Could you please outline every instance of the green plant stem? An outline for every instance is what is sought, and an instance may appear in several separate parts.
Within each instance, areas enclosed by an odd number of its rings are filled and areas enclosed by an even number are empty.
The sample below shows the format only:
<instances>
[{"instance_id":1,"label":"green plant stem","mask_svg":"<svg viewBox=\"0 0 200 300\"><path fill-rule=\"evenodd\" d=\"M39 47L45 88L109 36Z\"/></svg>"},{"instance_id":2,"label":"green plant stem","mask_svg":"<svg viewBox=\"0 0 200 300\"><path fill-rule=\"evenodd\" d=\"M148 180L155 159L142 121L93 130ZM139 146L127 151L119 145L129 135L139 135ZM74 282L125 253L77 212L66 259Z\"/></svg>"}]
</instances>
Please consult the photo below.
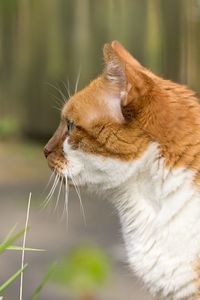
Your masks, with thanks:
<instances>
[{"instance_id":1,"label":"green plant stem","mask_svg":"<svg viewBox=\"0 0 200 300\"><path fill-rule=\"evenodd\" d=\"M3 284L0 286L0 293L2 293L14 280L18 278L23 271L27 268L28 264L25 264L23 268L20 269L13 275Z\"/></svg>"},{"instance_id":2,"label":"green plant stem","mask_svg":"<svg viewBox=\"0 0 200 300\"><path fill-rule=\"evenodd\" d=\"M56 265L58 264L56 262L52 264L44 277L41 282L39 286L38 286L30 299L31 300L36 300L38 297L41 291L53 273Z\"/></svg>"}]
</instances>

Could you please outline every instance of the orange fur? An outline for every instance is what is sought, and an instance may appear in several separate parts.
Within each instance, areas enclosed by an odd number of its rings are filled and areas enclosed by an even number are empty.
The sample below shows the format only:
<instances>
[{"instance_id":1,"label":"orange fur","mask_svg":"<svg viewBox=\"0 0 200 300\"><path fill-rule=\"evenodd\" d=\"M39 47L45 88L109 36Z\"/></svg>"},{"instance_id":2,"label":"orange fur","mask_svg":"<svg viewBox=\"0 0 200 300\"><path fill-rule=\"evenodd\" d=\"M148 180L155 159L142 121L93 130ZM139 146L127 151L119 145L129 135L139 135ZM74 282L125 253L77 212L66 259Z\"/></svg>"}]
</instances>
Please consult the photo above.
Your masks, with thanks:
<instances>
[{"instance_id":1,"label":"orange fur","mask_svg":"<svg viewBox=\"0 0 200 300\"><path fill-rule=\"evenodd\" d=\"M112 42L111 46L107 43L104 49L105 69L102 75L92 82L84 89L73 96L65 105L62 112L62 125L67 119L74 120L76 127L70 135L70 142L74 149L78 148L90 153L113 157L124 160L131 160L139 158L148 146L150 142L158 142L160 146L160 155L165 158L165 163L168 168L180 167L180 166L188 168L196 172L196 176L195 180L196 184L200 185L200 107L194 92L182 85L160 78L142 66L117 42ZM106 102L111 98L115 101L116 97L121 98L121 109L115 107L112 112ZM55 151L58 147L62 147L62 143L59 143L55 146L51 147L52 142L46 146L52 148L50 152ZM66 133L61 131L56 139L61 140ZM62 157L62 150L60 154Z\"/></svg>"}]
</instances>

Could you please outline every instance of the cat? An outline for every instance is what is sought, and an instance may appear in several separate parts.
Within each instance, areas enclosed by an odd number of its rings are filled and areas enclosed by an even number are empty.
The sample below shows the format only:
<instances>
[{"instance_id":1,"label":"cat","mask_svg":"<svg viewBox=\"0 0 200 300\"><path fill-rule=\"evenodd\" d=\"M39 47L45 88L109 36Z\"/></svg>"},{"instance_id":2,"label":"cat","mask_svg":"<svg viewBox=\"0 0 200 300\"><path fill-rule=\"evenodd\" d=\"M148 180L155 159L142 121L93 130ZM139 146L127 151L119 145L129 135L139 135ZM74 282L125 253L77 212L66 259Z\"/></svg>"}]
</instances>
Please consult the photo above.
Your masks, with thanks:
<instances>
[{"instance_id":1,"label":"cat","mask_svg":"<svg viewBox=\"0 0 200 300\"><path fill-rule=\"evenodd\" d=\"M53 136L44 148L44 152L50 167L63 177L74 177L80 185L86 185L93 190L97 190L110 199L118 211L127 252L128 259L132 270L142 281L151 294L159 299L186 299L195 300L200 299L200 106L194 92L184 86L159 77L143 66L117 41L105 45L103 51L104 55L105 67L102 74L82 90L76 93L65 103L61 113L60 125Z\"/></svg>"}]
</instances>

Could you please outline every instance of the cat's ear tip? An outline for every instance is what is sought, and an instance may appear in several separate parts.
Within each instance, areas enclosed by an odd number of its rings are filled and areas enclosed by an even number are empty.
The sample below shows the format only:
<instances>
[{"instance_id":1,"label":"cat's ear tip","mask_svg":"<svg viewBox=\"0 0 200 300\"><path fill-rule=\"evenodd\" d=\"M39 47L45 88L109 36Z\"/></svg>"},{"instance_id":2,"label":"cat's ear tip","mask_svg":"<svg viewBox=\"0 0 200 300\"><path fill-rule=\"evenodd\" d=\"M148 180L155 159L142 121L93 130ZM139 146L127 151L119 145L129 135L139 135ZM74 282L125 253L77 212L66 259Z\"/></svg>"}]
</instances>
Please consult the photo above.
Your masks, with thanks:
<instances>
[{"instance_id":1,"label":"cat's ear tip","mask_svg":"<svg viewBox=\"0 0 200 300\"><path fill-rule=\"evenodd\" d=\"M109 48L114 50L118 48L124 48L122 44L118 41L117 40L113 40L113 41L105 43L103 48L105 49Z\"/></svg>"},{"instance_id":2,"label":"cat's ear tip","mask_svg":"<svg viewBox=\"0 0 200 300\"><path fill-rule=\"evenodd\" d=\"M117 56L119 52L123 51L124 47L123 46L119 41L115 40L113 40L113 41L105 43L103 47L103 51L104 55L105 58L109 57L110 59L110 56L115 56L117 53Z\"/></svg>"},{"instance_id":3,"label":"cat's ear tip","mask_svg":"<svg viewBox=\"0 0 200 300\"><path fill-rule=\"evenodd\" d=\"M111 43L111 47L114 49L119 46L122 46L120 42L116 40L113 40Z\"/></svg>"},{"instance_id":4,"label":"cat's ear tip","mask_svg":"<svg viewBox=\"0 0 200 300\"><path fill-rule=\"evenodd\" d=\"M114 51L121 51L125 50L124 46L118 41L117 40L113 40L111 43L111 46Z\"/></svg>"}]
</instances>

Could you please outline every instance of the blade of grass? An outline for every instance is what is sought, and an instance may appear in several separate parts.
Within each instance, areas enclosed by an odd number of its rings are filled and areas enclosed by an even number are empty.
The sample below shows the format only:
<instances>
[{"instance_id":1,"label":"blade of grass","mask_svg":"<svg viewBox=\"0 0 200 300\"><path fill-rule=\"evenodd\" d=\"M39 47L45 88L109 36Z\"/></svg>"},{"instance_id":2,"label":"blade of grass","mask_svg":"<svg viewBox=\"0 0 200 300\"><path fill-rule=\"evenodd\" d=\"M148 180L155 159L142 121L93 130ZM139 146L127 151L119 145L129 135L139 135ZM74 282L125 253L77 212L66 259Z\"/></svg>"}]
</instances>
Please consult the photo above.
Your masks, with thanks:
<instances>
[{"instance_id":1,"label":"blade of grass","mask_svg":"<svg viewBox=\"0 0 200 300\"><path fill-rule=\"evenodd\" d=\"M25 264L23 268L18 270L15 274L10 277L5 283L0 286L0 293L1 293L11 284L13 284L11 283L15 281L15 279L16 279L20 276L23 271L27 268L28 264Z\"/></svg>"},{"instance_id":2,"label":"blade of grass","mask_svg":"<svg viewBox=\"0 0 200 300\"><path fill-rule=\"evenodd\" d=\"M41 282L34 292L31 298L29 299L32 300L37 300L40 293L44 287L45 285L48 281L53 273L55 269L55 267L57 264L55 261L50 267L49 269L43 278Z\"/></svg>"},{"instance_id":3,"label":"blade of grass","mask_svg":"<svg viewBox=\"0 0 200 300\"><path fill-rule=\"evenodd\" d=\"M24 229L20 231L15 235L7 240L6 243L4 240L4 242L0 244L0 254L1 254L6 250L7 250L8 247L12 246L12 244L16 241L22 236L23 236L23 235L25 231L25 229Z\"/></svg>"},{"instance_id":4,"label":"blade of grass","mask_svg":"<svg viewBox=\"0 0 200 300\"><path fill-rule=\"evenodd\" d=\"M38 249L26 247L24 248L20 246L10 246L6 249L8 250L21 251L23 250L28 251L39 252L43 252L47 250L43 249Z\"/></svg>"},{"instance_id":5,"label":"blade of grass","mask_svg":"<svg viewBox=\"0 0 200 300\"><path fill-rule=\"evenodd\" d=\"M21 269L25 268L24 267L25 250L26 238L28 226L29 215L30 209L31 200L32 194L30 193L29 195L27 211L26 218L24 234L22 246L23 247L22 252L21 265ZM20 275L20 286L19 295L19 299L22 300L23 296L23 270Z\"/></svg>"},{"instance_id":6,"label":"blade of grass","mask_svg":"<svg viewBox=\"0 0 200 300\"><path fill-rule=\"evenodd\" d=\"M15 224L8 233L4 240L3 240L2 244L6 243L10 238L14 232L17 226L17 224Z\"/></svg>"}]
</instances>

